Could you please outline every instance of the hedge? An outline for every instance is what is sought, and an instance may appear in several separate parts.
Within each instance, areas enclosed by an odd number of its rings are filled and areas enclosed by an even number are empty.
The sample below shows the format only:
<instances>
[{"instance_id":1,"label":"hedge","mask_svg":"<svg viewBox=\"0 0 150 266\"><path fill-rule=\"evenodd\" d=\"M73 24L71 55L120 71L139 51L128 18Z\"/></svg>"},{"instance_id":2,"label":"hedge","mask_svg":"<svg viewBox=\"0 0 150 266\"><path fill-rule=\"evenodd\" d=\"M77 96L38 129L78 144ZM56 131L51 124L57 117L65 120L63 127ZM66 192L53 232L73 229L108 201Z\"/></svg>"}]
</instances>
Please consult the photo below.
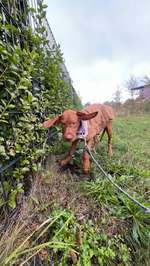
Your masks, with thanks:
<instances>
[{"instance_id":1,"label":"hedge","mask_svg":"<svg viewBox=\"0 0 150 266\"><path fill-rule=\"evenodd\" d=\"M61 67L63 60L59 45L53 51L49 48L47 39L42 37L44 32L45 36L46 31L41 21L45 18L45 6L41 0L38 9L38 14L36 14L39 23L37 28L33 31L29 24L21 34L19 29L13 25L7 23L3 24L0 17L0 31L1 35L0 46L0 165L5 165L16 157L21 156L16 168L9 169L5 174L5 180L3 184L8 204L13 209L16 205L16 198L18 193L23 191L23 180L25 175L36 168L36 162L44 153L43 146L45 143L46 133L41 126L41 122L48 117L61 113L64 109L78 107L81 105L80 101L77 95L72 98L72 85L63 80L63 73ZM24 43L22 48L19 44L14 45L3 40L2 36L4 29L8 33L12 31L12 26L17 41L22 33L24 36ZM0 190L1 205L5 204L3 196L2 186Z\"/></svg>"}]
</instances>

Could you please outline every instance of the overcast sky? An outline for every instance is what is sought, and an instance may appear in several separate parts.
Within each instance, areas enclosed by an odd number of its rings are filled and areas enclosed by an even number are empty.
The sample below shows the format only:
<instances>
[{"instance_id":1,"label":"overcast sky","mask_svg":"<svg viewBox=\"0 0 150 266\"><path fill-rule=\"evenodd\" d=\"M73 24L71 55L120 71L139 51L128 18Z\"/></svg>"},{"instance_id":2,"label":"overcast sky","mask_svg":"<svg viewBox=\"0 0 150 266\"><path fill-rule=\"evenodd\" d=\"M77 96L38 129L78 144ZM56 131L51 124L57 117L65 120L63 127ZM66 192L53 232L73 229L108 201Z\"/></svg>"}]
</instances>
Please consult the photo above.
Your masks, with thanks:
<instances>
[{"instance_id":1,"label":"overcast sky","mask_svg":"<svg viewBox=\"0 0 150 266\"><path fill-rule=\"evenodd\" d=\"M81 97L83 103L90 102L103 102L108 100L112 100L114 92L116 91L118 85L124 87L125 81L129 79L130 75L140 76L141 75L150 74L150 0L67 0L44 0L48 6L47 11L47 17L57 43L60 44L64 57L66 66L70 74L74 87ZM126 97L125 92L123 97Z\"/></svg>"}]
</instances>

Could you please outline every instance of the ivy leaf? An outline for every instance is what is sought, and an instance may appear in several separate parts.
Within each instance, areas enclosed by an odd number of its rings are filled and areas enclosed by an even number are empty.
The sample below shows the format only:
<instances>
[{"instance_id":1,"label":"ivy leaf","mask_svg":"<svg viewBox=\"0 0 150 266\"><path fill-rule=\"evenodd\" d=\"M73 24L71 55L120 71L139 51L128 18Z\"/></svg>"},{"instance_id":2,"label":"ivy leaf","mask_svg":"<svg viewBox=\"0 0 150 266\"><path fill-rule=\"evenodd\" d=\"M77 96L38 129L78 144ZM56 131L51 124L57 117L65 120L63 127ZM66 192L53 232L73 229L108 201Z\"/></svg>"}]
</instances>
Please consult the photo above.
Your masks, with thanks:
<instances>
[{"instance_id":1,"label":"ivy leaf","mask_svg":"<svg viewBox=\"0 0 150 266\"><path fill-rule=\"evenodd\" d=\"M3 104L5 108L7 104L2 98L1 101Z\"/></svg>"},{"instance_id":2,"label":"ivy leaf","mask_svg":"<svg viewBox=\"0 0 150 266\"><path fill-rule=\"evenodd\" d=\"M7 121L8 120L0 119L0 122L2 122L6 124L10 123Z\"/></svg>"},{"instance_id":3,"label":"ivy leaf","mask_svg":"<svg viewBox=\"0 0 150 266\"><path fill-rule=\"evenodd\" d=\"M23 167L21 170L22 174L24 174L30 171L31 170L27 167Z\"/></svg>"},{"instance_id":4,"label":"ivy leaf","mask_svg":"<svg viewBox=\"0 0 150 266\"><path fill-rule=\"evenodd\" d=\"M16 106L12 104L9 104L8 107L10 109L14 109Z\"/></svg>"},{"instance_id":5,"label":"ivy leaf","mask_svg":"<svg viewBox=\"0 0 150 266\"><path fill-rule=\"evenodd\" d=\"M14 149L10 149L9 151L9 155L14 157L16 154L15 150Z\"/></svg>"},{"instance_id":6,"label":"ivy leaf","mask_svg":"<svg viewBox=\"0 0 150 266\"><path fill-rule=\"evenodd\" d=\"M26 86L20 85L16 88L19 90L27 90L29 88Z\"/></svg>"},{"instance_id":7,"label":"ivy leaf","mask_svg":"<svg viewBox=\"0 0 150 266\"><path fill-rule=\"evenodd\" d=\"M12 64L10 67L10 70L16 71L12 73L14 73L18 71L19 69L16 65Z\"/></svg>"},{"instance_id":8,"label":"ivy leaf","mask_svg":"<svg viewBox=\"0 0 150 266\"><path fill-rule=\"evenodd\" d=\"M13 210L16 206L16 200L17 190L11 190L11 194L10 192L8 200L8 204Z\"/></svg>"},{"instance_id":9,"label":"ivy leaf","mask_svg":"<svg viewBox=\"0 0 150 266\"><path fill-rule=\"evenodd\" d=\"M32 93L28 91L28 97L27 98L29 103L32 103L33 99L33 97Z\"/></svg>"},{"instance_id":10,"label":"ivy leaf","mask_svg":"<svg viewBox=\"0 0 150 266\"><path fill-rule=\"evenodd\" d=\"M10 85L14 86L16 82L13 80L7 79L7 81Z\"/></svg>"},{"instance_id":11,"label":"ivy leaf","mask_svg":"<svg viewBox=\"0 0 150 266\"><path fill-rule=\"evenodd\" d=\"M0 154L1 156L5 156L6 155L5 148L3 145L0 145Z\"/></svg>"}]
</instances>

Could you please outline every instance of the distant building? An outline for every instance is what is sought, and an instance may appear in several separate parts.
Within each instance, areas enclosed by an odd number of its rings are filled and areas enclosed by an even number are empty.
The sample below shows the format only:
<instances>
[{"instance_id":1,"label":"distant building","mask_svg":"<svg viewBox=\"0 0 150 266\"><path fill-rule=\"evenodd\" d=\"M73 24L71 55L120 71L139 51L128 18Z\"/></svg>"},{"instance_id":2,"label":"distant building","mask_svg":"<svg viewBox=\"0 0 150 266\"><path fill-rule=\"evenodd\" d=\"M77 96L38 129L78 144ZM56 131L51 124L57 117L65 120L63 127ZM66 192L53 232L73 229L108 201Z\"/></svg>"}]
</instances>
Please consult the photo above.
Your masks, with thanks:
<instances>
[{"instance_id":1,"label":"distant building","mask_svg":"<svg viewBox=\"0 0 150 266\"><path fill-rule=\"evenodd\" d=\"M131 88L131 91L136 92L137 92L138 96L144 99L150 99L150 83L146 84L142 86L140 86L133 88Z\"/></svg>"}]
</instances>

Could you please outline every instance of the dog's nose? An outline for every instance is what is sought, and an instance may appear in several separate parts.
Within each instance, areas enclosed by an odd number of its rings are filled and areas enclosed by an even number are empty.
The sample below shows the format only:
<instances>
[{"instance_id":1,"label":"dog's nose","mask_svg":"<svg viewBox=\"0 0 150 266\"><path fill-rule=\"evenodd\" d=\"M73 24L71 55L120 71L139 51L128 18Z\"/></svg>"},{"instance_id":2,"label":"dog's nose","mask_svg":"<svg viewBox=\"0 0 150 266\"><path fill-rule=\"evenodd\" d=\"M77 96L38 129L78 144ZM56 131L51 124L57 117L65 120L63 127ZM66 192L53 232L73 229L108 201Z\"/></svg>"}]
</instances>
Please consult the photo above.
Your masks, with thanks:
<instances>
[{"instance_id":1,"label":"dog's nose","mask_svg":"<svg viewBox=\"0 0 150 266\"><path fill-rule=\"evenodd\" d=\"M69 134L65 136L65 140L68 141L72 141L73 138L72 135Z\"/></svg>"}]
</instances>

